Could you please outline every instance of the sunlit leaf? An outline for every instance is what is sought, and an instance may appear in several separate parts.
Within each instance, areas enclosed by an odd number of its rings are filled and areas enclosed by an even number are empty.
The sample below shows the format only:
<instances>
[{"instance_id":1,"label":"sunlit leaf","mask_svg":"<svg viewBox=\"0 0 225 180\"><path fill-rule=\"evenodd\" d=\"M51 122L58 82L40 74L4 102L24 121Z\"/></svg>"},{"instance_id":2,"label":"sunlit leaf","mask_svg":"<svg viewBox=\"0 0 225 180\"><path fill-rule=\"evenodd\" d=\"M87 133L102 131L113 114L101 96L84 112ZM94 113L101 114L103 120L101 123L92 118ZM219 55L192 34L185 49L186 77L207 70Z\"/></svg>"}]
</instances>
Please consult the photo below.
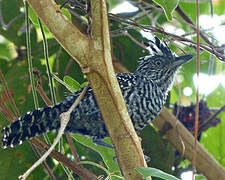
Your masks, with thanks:
<instances>
[{"instance_id":1,"label":"sunlit leaf","mask_svg":"<svg viewBox=\"0 0 225 180\"><path fill-rule=\"evenodd\" d=\"M67 87L71 88L68 90L72 90L70 91L74 92L80 89L81 87L81 85L75 80L71 77L69 76L65 76L63 80L68 86Z\"/></svg>"},{"instance_id":2,"label":"sunlit leaf","mask_svg":"<svg viewBox=\"0 0 225 180\"><path fill-rule=\"evenodd\" d=\"M142 167L144 168L136 168L137 171L142 174L144 178L146 178L150 176L157 177L158 177L165 180L179 180L179 179L173 176L162 171L158 169L147 167L149 168Z\"/></svg>"},{"instance_id":3,"label":"sunlit leaf","mask_svg":"<svg viewBox=\"0 0 225 180\"><path fill-rule=\"evenodd\" d=\"M174 10L177 6L179 2L179 0L153 0L153 1L162 7L165 13L168 20L171 21L172 19L172 14Z\"/></svg>"},{"instance_id":4,"label":"sunlit leaf","mask_svg":"<svg viewBox=\"0 0 225 180\"><path fill-rule=\"evenodd\" d=\"M71 20L71 15L67 9L63 8L61 9L64 15L70 20Z\"/></svg>"},{"instance_id":5,"label":"sunlit leaf","mask_svg":"<svg viewBox=\"0 0 225 180\"><path fill-rule=\"evenodd\" d=\"M117 162L114 150L110 148L94 144L92 141L92 138L91 138L84 136L79 135L75 134L77 135L73 135L71 136L77 140L75 141L77 141L82 144L94 150L100 154L109 171L110 172L114 173L116 172L120 172ZM109 138L105 138L104 142L111 145L111 140Z\"/></svg>"},{"instance_id":6,"label":"sunlit leaf","mask_svg":"<svg viewBox=\"0 0 225 180\"><path fill-rule=\"evenodd\" d=\"M29 14L29 17L33 24L37 26L38 26L38 17L31 7L30 6L28 10Z\"/></svg>"}]
</instances>

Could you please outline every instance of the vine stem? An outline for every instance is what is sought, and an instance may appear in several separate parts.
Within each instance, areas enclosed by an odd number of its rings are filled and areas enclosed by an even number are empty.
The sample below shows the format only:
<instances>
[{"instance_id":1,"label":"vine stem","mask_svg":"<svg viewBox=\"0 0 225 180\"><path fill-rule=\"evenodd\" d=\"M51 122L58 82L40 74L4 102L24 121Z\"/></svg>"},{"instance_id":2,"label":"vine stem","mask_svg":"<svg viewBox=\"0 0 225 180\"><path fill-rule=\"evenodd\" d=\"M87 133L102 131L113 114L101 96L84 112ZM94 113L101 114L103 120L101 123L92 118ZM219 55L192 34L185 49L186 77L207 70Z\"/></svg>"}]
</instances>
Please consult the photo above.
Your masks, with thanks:
<instances>
[{"instance_id":1,"label":"vine stem","mask_svg":"<svg viewBox=\"0 0 225 180\"><path fill-rule=\"evenodd\" d=\"M197 141L198 133L199 115L199 82L200 84L199 79L200 63L199 58L200 54L200 50L199 45L200 45L199 41L200 39L199 22L199 0L196 0L196 18L197 24L196 22L197 30L197 62L197 86L196 99L195 116L195 134L194 149L192 163L193 170L192 171L192 180L194 180L195 176L196 169L196 165L197 147Z\"/></svg>"},{"instance_id":2,"label":"vine stem","mask_svg":"<svg viewBox=\"0 0 225 180\"><path fill-rule=\"evenodd\" d=\"M54 105L55 104L57 103L56 100L56 96L53 84L52 72L51 71L49 60L48 49L48 45L47 41L43 27L43 26L39 18L38 17L38 22L40 27L43 39L44 57L45 55L46 63L47 73L48 75L49 83L51 95L51 99Z\"/></svg>"},{"instance_id":3,"label":"vine stem","mask_svg":"<svg viewBox=\"0 0 225 180\"><path fill-rule=\"evenodd\" d=\"M31 53L31 48L30 31L30 23L28 13L28 3L24 0L25 8L25 13L26 29L26 43L27 51L27 55L29 70L29 74L32 90L33 97L35 108L36 110L39 107L38 102L37 93L35 89L35 86L33 72L33 67Z\"/></svg>"}]
</instances>

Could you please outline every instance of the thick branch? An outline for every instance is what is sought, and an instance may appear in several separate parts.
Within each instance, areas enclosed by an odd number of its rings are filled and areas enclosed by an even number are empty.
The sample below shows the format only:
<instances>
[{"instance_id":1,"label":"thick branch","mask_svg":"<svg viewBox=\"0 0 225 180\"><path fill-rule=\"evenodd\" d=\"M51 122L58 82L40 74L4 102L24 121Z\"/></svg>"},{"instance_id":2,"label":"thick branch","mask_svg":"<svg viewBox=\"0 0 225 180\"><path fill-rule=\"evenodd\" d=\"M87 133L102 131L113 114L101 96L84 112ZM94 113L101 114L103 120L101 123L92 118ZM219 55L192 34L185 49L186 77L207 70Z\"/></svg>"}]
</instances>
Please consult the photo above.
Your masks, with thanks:
<instances>
[{"instance_id":1,"label":"thick branch","mask_svg":"<svg viewBox=\"0 0 225 180\"><path fill-rule=\"evenodd\" d=\"M194 143L194 138L192 134L169 112L165 107L161 112L159 116L152 122L154 126L156 126L159 130L163 130L163 129L168 122L172 127L171 129L167 131L165 135L169 142L182 154L183 148L177 132L178 129L179 134L183 141L185 147L184 156L191 161L193 159ZM225 180L225 171L223 167L215 160L213 156L208 153L200 143L197 143L197 153L196 166L197 170L205 176L210 180L218 179L219 180Z\"/></svg>"},{"instance_id":2,"label":"thick branch","mask_svg":"<svg viewBox=\"0 0 225 180\"><path fill-rule=\"evenodd\" d=\"M104 0L92 0L91 10L92 18L93 38L89 39L83 35L80 31L69 22L61 12L53 0L28 0L29 3L40 18L55 37L59 43L63 46L68 53L79 62L91 85L96 97L100 109L104 119L109 133L112 139L119 160L120 166L126 179L133 180L143 179L134 169L136 167L142 167L146 165L140 143L133 127L125 104L112 66L111 57L111 53L106 6Z\"/></svg>"},{"instance_id":3,"label":"thick branch","mask_svg":"<svg viewBox=\"0 0 225 180\"><path fill-rule=\"evenodd\" d=\"M87 60L88 50L88 38L83 34L69 21L67 19L53 0L27 0L35 12L46 26L49 30L55 37L60 44L66 49L68 53L78 61L81 65L81 66L85 66L86 58Z\"/></svg>"},{"instance_id":4,"label":"thick branch","mask_svg":"<svg viewBox=\"0 0 225 180\"><path fill-rule=\"evenodd\" d=\"M96 0L91 3L92 11L92 18L93 38L92 45L90 49L95 55L89 60L93 63L90 66L95 73L89 76L90 81L95 94L107 128L115 148L116 153L119 160L120 167L122 171L125 178L131 180L137 180L143 178L133 168L146 166L143 154L139 140L134 129L128 113L127 108L124 102L123 97L118 84L112 64L111 55L111 51L109 33L107 14L107 11L105 3L103 0Z\"/></svg>"}]
</instances>

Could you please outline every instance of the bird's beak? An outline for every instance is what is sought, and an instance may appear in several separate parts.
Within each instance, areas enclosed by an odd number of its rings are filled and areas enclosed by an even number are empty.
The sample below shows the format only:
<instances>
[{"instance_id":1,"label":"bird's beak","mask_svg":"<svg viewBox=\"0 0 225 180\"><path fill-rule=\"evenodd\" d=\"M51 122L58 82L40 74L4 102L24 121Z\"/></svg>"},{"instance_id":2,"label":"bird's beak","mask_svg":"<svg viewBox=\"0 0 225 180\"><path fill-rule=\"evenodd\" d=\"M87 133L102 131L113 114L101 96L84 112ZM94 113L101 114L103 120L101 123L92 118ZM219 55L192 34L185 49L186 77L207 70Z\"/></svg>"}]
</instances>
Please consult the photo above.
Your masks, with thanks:
<instances>
[{"instance_id":1,"label":"bird's beak","mask_svg":"<svg viewBox=\"0 0 225 180\"><path fill-rule=\"evenodd\" d=\"M193 55L185 55L183 56L175 57L175 63L174 61L173 66L180 66L185 63L192 59L193 57Z\"/></svg>"}]
</instances>

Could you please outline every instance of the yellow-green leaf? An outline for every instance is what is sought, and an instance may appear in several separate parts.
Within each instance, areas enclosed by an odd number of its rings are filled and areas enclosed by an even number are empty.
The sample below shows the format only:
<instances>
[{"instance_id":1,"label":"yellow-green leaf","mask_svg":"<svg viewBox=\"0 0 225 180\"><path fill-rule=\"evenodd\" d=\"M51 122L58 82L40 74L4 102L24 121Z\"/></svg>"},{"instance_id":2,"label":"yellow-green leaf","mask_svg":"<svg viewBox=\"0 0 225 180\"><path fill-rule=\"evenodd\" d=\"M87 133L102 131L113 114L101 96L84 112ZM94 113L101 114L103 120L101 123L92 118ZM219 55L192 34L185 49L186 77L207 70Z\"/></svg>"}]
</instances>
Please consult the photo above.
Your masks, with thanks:
<instances>
[{"instance_id":1,"label":"yellow-green leaf","mask_svg":"<svg viewBox=\"0 0 225 180\"><path fill-rule=\"evenodd\" d=\"M151 167L145 168L146 167L142 167L140 168L136 168L136 172L137 171L144 176L142 177L145 178L146 178L150 176L155 177L156 177L166 180L179 180L179 179L175 177L160 170L155 168L149 168Z\"/></svg>"},{"instance_id":2,"label":"yellow-green leaf","mask_svg":"<svg viewBox=\"0 0 225 180\"><path fill-rule=\"evenodd\" d=\"M155 3L162 7L168 20L171 21L172 19L172 14L174 10L177 6L179 2L179 0L153 0Z\"/></svg>"},{"instance_id":3,"label":"yellow-green leaf","mask_svg":"<svg viewBox=\"0 0 225 180\"><path fill-rule=\"evenodd\" d=\"M67 89L68 87L70 91L75 92L81 88L81 85L75 80L71 77L69 76L65 76L63 79L63 80L67 85Z\"/></svg>"}]
</instances>

